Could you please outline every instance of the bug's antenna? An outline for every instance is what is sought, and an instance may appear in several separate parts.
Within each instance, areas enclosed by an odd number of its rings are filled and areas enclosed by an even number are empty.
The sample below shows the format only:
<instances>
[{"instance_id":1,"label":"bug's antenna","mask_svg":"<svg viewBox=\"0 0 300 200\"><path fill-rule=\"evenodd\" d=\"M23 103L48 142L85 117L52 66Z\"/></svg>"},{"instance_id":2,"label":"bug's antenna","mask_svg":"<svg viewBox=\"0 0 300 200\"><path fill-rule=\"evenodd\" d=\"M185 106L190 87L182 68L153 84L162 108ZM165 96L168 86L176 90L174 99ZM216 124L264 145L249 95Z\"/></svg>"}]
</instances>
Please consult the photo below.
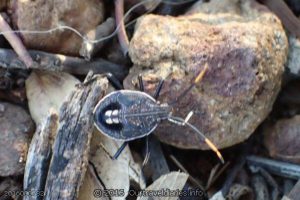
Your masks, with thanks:
<instances>
[{"instance_id":1,"label":"bug's antenna","mask_svg":"<svg viewBox=\"0 0 300 200\"><path fill-rule=\"evenodd\" d=\"M187 116L185 119L179 117L175 117L170 115L168 118L169 121L178 125L183 126L187 126L194 130L194 131L198 133L205 142L217 155L220 160L221 160L222 164L224 164L224 160L223 157L220 152L214 144L202 133L193 125L188 122L188 121L193 114L192 110Z\"/></svg>"},{"instance_id":2,"label":"bug's antenna","mask_svg":"<svg viewBox=\"0 0 300 200\"><path fill-rule=\"evenodd\" d=\"M172 106L180 101L190 90L194 88L196 84L202 80L208 68L208 64L206 63L203 70L201 71L200 72L196 77L189 87L182 92L177 98L176 96L176 99L169 104Z\"/></svg>"}]
</instances>

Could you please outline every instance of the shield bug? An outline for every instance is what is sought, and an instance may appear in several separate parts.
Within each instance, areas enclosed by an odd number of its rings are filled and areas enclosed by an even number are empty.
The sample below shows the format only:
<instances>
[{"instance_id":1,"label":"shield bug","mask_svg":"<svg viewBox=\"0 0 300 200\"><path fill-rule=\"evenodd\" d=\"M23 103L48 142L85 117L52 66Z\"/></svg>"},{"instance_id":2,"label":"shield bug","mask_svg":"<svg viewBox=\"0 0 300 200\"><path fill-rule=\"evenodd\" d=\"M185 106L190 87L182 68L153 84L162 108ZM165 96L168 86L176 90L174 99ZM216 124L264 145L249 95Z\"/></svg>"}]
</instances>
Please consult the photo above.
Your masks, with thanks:
<instances>
[{"instance_id":1,"label":"shield bug","mask_svg":"<svg viewBox=\"0 0 300 200\"><path fill-rule=\"evenodd\" d=\"M139 85L141 91L127 90L122 89L109 94L99 101L94 110L94 119L95 125L99 131L103 133L103 134L116 140L120 140L125 142L115 155L114 158L118 156L124 148L128 141L129 141L144 137L152 133L161 121L166 120L177 125L189 127L201 136L209 147L214 151L222 162L224 162L223 157L214 144L193 125L188 122L193 113L192 110L185 119L178 117L172 115L172 111L175 104L182 98L202 79L208 68L207 63L204 68L195 78L189 87L185 90L170 104L165 103L163 104L157 101L161 89L164 81L160 82L156 90L154 97L152 97L148 94L144 92L144 88L142 78L143 77L139 76ZM116 83L113 85L121 85Z\"/></svg>"}]
</instances>

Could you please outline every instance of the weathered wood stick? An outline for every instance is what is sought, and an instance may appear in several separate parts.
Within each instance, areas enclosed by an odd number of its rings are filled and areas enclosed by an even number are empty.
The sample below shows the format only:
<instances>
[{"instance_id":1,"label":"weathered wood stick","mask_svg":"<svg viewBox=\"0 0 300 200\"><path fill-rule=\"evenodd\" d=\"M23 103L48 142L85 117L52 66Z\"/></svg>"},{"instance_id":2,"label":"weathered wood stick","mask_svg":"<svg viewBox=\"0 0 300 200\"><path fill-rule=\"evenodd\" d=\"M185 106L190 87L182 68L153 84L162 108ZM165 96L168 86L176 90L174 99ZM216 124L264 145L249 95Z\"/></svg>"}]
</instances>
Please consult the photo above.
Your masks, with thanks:
<instances>
[{"instance_id":1,"label":"weathered wood stick","mask_svg":"<svg viewBox=\"0 0 300 200\"><path fill-rule=\"evenodd\" d=\"M55 136L57 130L57 126L58 118L57 113L51 112L49 116L46 120L44 124L38 127L37 128L35 133L32 139L28 153L26 162L23 187L25 191L32 191L32 195L25 195L23 199L26 200L39 200L43 199L43 193L51 157L51 150L52 146L51 142L51 138Z\"/></svg>"},{"instance_id":2,"label":"weathered wood stick","mask_svg":"<svg viewBox=\"0 0 300 200\"><path fill-rule=\"evenodd\" d=\"M46 182L44 199L48 200L61 199L71 200L77 198L79 189L82 183L88 163L88 155L93 126L93 110L96 104L104 94L108 86L107 79L104 78L92 80L91 74L86 79L87 84L80 86L72 93L67 101L61 107L59 115L59 125L53 148L53 152Z\"/></svg>"},{"instance_id":3,"label":"weathered wood stick","mask_svg":"<svg viewBox=\"0 0 300 200\"><path fill-rule=\"evenodd\" d=\"M300 179L300 166L298 165L285 162L278 161L270 159L268 159L256 156L247 156L246 161L247 159L247 164L248 164L250 168L251 166L264 168L264 169L273 174L284 177L295 179Z\"/></svg>"},{"instance_id":4,"label":"weathered wood stick","mask_svg":"<svg viewBox=\"0 0 300 200\"><path fill-rule=\"evenodd\" d=\"M54 71L63 71L74 74L81 75L85 75L91 70L96 74L100 74L110 72L116 76L120 80L124 79L128 72L128 69L124 66L118 65L110 62L103 59L99 59L92 61L87 61L83 59L75 57L60 55L62 54L54 54L43 52L44 51L28 50L29 53L33 59L37 64L30 67L32 69L36 69ZM13 50L7 49L0 49L0 67L7 68L11 68L28 69L26 65L20 60Z\"/></svg>"}]
</instances>

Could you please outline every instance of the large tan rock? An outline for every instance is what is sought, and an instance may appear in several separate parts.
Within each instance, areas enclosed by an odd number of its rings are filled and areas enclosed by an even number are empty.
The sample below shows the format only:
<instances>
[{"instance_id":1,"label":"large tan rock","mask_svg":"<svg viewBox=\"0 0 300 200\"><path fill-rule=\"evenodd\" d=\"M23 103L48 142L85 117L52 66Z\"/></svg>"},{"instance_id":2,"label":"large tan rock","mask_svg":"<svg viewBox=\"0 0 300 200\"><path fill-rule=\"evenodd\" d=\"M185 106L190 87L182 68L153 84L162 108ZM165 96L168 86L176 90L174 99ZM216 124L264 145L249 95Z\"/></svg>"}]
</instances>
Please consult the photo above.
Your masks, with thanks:
<instances>
[{"instance_id":1,"label":"large tan rock","mask_svg":"<svg viewBox=\"0 0 300 200\"><path fill-rule=\"evenodd\" d=\"M159 101L164 102L169 102L174 99L187 87L198 72L202 70L205 63L209 63L209 68L203 80L181 101L175 106L174 115L185 117L190 110L194 110L195 113L190 122L197 127L220 148L228 147L243 141L249 137L270 112L274 101L280 88L282 75L287 55L287 39L279 19L265 8L254 1L247 0L241 1L223 1L213 0L208 3L200 3L194 6L185 16L175 17L167 16L147 15L138 21L134 35L130 43L129 53L134 65L124 83L125 87L131 89L137 88L137 75L142 73L147 91L153 94L155 87L160 79L166 79ZM157 129L156 133L161 141L182 148L207 149L196 134L188 129L165 122Z\"/></svg>"}]
</instances>

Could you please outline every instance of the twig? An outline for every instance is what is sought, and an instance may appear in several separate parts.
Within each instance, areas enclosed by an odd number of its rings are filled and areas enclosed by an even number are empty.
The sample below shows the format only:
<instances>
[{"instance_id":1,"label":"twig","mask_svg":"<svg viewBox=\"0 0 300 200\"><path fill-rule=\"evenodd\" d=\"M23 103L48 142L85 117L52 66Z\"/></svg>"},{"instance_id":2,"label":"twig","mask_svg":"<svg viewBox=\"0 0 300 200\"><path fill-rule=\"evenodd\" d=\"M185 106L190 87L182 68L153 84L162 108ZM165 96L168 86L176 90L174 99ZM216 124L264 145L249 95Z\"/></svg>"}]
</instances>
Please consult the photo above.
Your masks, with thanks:
<instances>
[{"instance_id":1,"label":"twig","mask_svg":"<svg viewBox=\"0 0 300 200\"><path fill-rule=\"evenodd\" d=\"M181 163L177 160L175 156L171 155L170 154L170 159L184 172L189 175L188 179L197 186L203 191L205 191L205 189L203 185L197 180L188 173L188 172Z\"/></svg>"},{"instance_id":2,"label":"twig","mask_svg":"<svg viewBox=\"0 0 300 200\"><path fill-rule=\"evenodd\" d=\"M225 183L223 185L221 190L224 196L226 196L228 193L232 184L240 170L242 169L245 163L245 159L243 155L242 155L237 159L236 163L230 171L228 175L227 176Z\"/></svg>"},{"instance_id":3,"label":"twig","mask_svg":"<svg viewBox=\"0 0 300 200\"><path fill-rule=\"evenodd\" d=\"M218 164L215 165L211 170L209 177L207 181L205 189L206 188L207 190L210 186L212 182L212 181L220 167L221 166L219 162Z\"/></svg>"},{"instance_id":4,"label":"twig","mask_svg":"<svg viewBox=\"0 0 300 200\"><path fill-rule=\"evenodd\" d=\"M276 175L293 179L300 179L300 166L298 165L284 162L272 160L273 159L268 159L251 155L253 156L247 156L246 161L247 159L247 163L250 168L254 166L257 167L257 166L263 168L269 172Z\"/></svg>"},{"instance_id":5,"label":"twig","mask_svg":"<svg viewBox=\"0 0 300 200\"><path fill-rule=\"evenodd\" d=\"M277 183L274 179L267 171L262 168L260 168L259 171L263 177L264 177L267 182L273 189L272 194L272 198L270 199L274 200L277 200L279 195L279 187Z\"/></svg>"},{"instance_id":6,"label":"twig","mask_svg":"<svg viewBox=\"0 0 300 200\"><path fill-rule=\"evenodd\" d=\"M251 180L251 184L255 194L256 198L256 200L263 200L270 199L269 197L269 193L267 185L265 180L260 174L256 174L252 176Z\"/></svg>"},{"instance_id":7,"label":"twig","mask_svg":"<svg viewBox=\"0 0 300 200\"><path fill-rule=\"evenodd\" d=\"M74 74L82 75L86 75L90 69L96 74L100 74L110 72L116 76L120 81L128 74L128 69L124 66L118 65L110 62L103 59L98 59L90 62L80 58L48 53L41 51L29 50L29 52L32 57L38 65L31 66L30 69L36 69L54 71L63 71L68 72ZM12 50L6 49L0 49L0 67L9 68L28 69L26 65L20 60Z\"/></svg>"},{"instance_id":8,"label":"twig","mask_svg":"<svg viewBox=\"0 0 300 200\"><path fill-rule=\"evenodd\" d=\"M207 189L209 189L215 182L225 170L226 169L227 169L231 162L225 162L227 163L223 165L221 169L217 172L210 182L207 183L206 188Z\"/></svg>"},{"instance_id":9,"label":"twig","mask_svg":"<svg viewBox=\"0 0 300 200\"><path fill-rule=\"evenodd\" d=\"M125 21L124 16L124 0L115 0L115 15L117 27L119 27L118 32L118 37L120 45L124 55L128 55L127 54L129 47L129 41L126 32L124 22Z\"/></svg>"},{"instance_id":10,"label":"twig","mask_svg":"<svg viewBox=\"0 0 300 200\"><path fill-rule=\"evenodd\" d=\"M28 68L32 66L34 62L33 61L26 49L19 38L15 35L10 27L4 19L1 13L0 16L0 31L3 32L7 32L3 34L4 36L21 59L25 64Z\"/></svg>"},{"instance_id":11,"label":"twig","mask_svg":"<svg viewBox=\"0 0 300 200\"><path fill-rule=\"evenodd\" d=\"M292 33L298 37L300 37L300 21L293 13L283 0L258 0L264 4L279 17L285 27Z\"/></svg>"}]
</instances>

